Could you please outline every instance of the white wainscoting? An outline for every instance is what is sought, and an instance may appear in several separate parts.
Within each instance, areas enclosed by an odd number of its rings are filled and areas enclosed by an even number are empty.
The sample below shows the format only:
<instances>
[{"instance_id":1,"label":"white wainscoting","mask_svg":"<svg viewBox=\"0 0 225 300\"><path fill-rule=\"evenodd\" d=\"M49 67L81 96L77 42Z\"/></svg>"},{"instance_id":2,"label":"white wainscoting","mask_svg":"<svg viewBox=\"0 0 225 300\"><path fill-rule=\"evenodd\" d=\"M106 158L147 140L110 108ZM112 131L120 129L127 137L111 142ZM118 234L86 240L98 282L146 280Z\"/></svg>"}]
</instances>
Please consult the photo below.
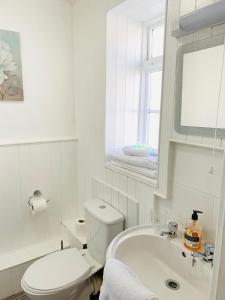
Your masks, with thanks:
<instances>
[{"instance_id":1,"label":"white wainscoting","mask_svg":"<svg viewBox=\"0 0 225 300\"><path fill-rule=\"evenodd\" d=\"M76 165L76 141L47 142L41 143L5 146L0 147L0 167L1 171L0 192L0 233L1 239L0 250L0 254L17 249L22 248L28 245L53 238L59 235L61 219L70 219L76 216L77 211L76 200ZM36 189L42 190L43 196L50 200L47 210L40 214L32 215L31 210L27 202L29 198Z\"/></svg>"},{"instance_id":2,"label":"white wainscoting","mask_svg":"<svg viewBox=\"0 0 225 300\"><path fill-rule=\"evenodd\" d=\"M129 184L126 180L126 177L115 172L115 179L118 175L118 180L116 185L114 184L112 185L101 180L96 178L92 178L92 196L104 200L118 210L124 215L125 219L125 229L141 224L147 224L151 223L151 212L153 208L153 193L151 193L148 186L144 184L140 183L139 188L137 185L137 190L132 190L133 186L132 178L129 180ZM131 189L127 193L127 183ZM111 174L108 176L112 175L113 171L108 170ZM136 199L136 194L138 196Z\"/></svg>"},{"instance_id":3,"label":"white wainscoting","mask_svg":"<svg viewBox=\"0 0 225 300\"><path fill-rule=\"evenodd\" d=\"M31 260L56 250L60 248L60 241L62 237L61 224L62 219L69 219L77 217L77 188L76 184L77 178L76 171L77 173L77 140L64 138L61 140L56 139L44 140L33 140L15 141L10 145L6 143L0 147L0 168L1 172L0 191L0 234L1 238L0 249L0 300L21 291L20 280L25 270L29 265ZM45 197L50 200L48 209L44 212L33 216L27 202L35 189L40 189Z\"/></svg>"}]
</instances>

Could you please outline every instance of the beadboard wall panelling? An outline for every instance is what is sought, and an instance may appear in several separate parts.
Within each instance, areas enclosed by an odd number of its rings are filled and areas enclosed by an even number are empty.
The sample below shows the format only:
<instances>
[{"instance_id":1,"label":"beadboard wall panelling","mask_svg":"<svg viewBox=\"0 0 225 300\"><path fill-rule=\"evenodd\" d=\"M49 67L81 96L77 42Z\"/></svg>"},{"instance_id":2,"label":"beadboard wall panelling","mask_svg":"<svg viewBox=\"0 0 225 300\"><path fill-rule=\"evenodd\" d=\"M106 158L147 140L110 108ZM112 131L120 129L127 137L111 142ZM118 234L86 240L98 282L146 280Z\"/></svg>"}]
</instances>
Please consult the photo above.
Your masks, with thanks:
<instances>
[{"instance_id":1,"label":"beadboard wall panelling","mask_svg":"<svg viewBox=\"0 0 225 300\"><path fill-rule=\"evenodd\" d=\"M139 224L147 224L151 223L151 213L154 207L154 193L156 189L140 181L130 178L128 177L130 176L123 175L115 171L114 171L107 168L105 169L106 173L106 182L113 186L117 189L128 195L132 198L139 203ZM113 196L116 197L116 195Z\"/></svg>"},{"instance_id":2,"label":"beadboard wall panelling","mask_svg":"<svg viewBox=\"0 0 225 300\"><path fill-rule=\"evenodd\" d=\"M130 196L126 193L103 181L97 178L93 178L92 181L92 197L101 199L119 211L123 214L125 219L125 223L124 224L126 229L131 227L136 226L139 224L139 214L140 204L137 200Z\"/></svg>"},{"instance_id":3,"label":"beadboard wall panelling","mask_svg":"<svg viewBox=\"0 0 225 300\"><path fill-rule=\"evenodd\" d=\"M2 176L0 182L0 233L1 239L0 254L15 249L21 248L32 243L35 243L58 236L60 231L60 223L62 218L68 219L75 217L77 212L76 195L77 190L76 185L76 171L77 167L76 156L76 142L59 142L55 143L9 146L0 147L0 167ZM35 189L40 189L45 197L50 200L47 210L40 214L32 215L31 210L27 202Z\"/></svg>"}]
</instances>

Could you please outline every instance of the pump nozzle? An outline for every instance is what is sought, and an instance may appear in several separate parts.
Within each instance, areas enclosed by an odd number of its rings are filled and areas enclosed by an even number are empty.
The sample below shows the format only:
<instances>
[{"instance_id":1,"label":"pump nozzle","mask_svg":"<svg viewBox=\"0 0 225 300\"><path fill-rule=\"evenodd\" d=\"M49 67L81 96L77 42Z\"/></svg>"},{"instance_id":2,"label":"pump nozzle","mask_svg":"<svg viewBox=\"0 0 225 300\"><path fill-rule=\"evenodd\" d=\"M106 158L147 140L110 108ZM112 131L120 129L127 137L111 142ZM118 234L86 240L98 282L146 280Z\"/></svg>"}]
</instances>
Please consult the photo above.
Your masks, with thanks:
<instances>
[{"instance_id":1,"label":"pump nozzle","mask_svg":"<svg viewBox=\"0 0 225 300\"><path fill-rule=\"evenodd\" d=\"M192 219L193 220L197 221L198 219L198 214L200 213L204 213L201 211L197 210L193 210Z\"/></svg>"}]
</instances>

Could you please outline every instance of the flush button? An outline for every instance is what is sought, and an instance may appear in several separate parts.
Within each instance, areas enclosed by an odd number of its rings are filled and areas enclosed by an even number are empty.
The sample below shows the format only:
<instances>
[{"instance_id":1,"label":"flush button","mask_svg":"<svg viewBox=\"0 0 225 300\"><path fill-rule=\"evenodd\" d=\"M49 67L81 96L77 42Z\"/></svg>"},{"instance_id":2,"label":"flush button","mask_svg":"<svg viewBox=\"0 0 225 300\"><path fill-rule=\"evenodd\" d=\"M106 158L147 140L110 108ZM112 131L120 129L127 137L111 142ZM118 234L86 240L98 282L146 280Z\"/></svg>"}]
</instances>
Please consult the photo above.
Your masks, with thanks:
<instances>
[{"instance_id":1,"label":"flush button","mask_svg":"<svg viewBox=\"0 0 225 300\"><path fill-rule=\"evenodd\" d=\"M104 205L100 205L99 208L101 209L105 209L107 207Z\"/></svg>"}]
</instances>

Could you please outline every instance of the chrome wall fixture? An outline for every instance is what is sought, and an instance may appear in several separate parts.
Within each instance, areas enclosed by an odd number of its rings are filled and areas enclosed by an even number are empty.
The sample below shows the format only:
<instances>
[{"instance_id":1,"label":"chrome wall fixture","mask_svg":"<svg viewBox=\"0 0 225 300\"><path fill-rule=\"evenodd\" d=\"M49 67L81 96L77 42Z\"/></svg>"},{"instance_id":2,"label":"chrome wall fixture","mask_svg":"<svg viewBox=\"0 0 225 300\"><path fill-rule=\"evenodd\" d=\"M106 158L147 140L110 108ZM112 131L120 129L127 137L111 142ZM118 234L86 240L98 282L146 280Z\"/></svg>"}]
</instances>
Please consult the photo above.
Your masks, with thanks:
<instances>
[{"instance_id":1,"label":"chrome wall fixture","mask_svg":"<svg viewBox=\"0 0 225 300\"><path fill-rule=\"evenodd\" d=\"M32 201L35 199L37 199L37 198L42 196L42 192L40 190L36 190L32 193L34 194L28 199L28 203L29 205L32 209L33 211L33 205ZM49 200L45 201L48 203L51 201Z\"/></svg>"}]
</instances>

